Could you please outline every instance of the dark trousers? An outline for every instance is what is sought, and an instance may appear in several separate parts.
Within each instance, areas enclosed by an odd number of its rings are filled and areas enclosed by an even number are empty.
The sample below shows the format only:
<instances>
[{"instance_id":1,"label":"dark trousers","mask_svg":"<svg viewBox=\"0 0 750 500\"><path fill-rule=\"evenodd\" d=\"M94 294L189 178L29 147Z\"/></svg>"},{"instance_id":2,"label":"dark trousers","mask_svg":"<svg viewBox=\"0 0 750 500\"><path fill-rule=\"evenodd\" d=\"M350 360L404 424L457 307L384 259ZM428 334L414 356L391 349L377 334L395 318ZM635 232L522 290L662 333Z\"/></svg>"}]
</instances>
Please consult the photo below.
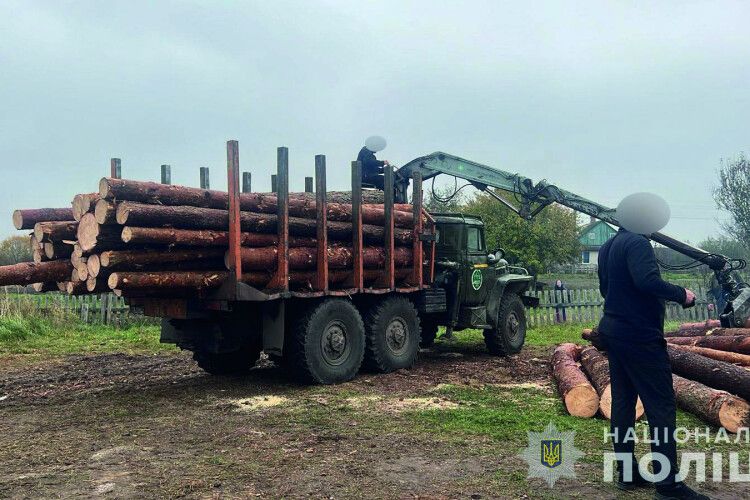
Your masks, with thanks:
<instances>
[{"instance_id":1,"label":"dark trousers","mask_svg":"<svg viewBox=\"0 0 750 500\"><path fill-rule=\"evenodd\" d=\"M656 485L667 487L674 484L677 471L676 443L674 439L674 432L676 424L676 406L672 380L672 374L666 344L663 339L645 343L625 342L608 337L605 338L608 350L612 396L612 407L611 432L617 437L613 445L615 453L629 454L632 458L631 462L635 463L633 441L623 442L625 436L635 424L635 405L639 395L643 404L650 428L652 452L664 455L671 464L670 474ZM659 464L654 461L655 475L659 473Z\"/></svg>"},{"instance_id":2,"label":"dark trousers","mask_svg":"<svg viewBox=\"0 0 750 500\"><path fill-rule=\"evenodd\" d=\"M363 176L362 182L366 184L370 184L376 187L377 189L384 190L384 175L370 175L368 176Z\"/></svg>"}]
</instances>

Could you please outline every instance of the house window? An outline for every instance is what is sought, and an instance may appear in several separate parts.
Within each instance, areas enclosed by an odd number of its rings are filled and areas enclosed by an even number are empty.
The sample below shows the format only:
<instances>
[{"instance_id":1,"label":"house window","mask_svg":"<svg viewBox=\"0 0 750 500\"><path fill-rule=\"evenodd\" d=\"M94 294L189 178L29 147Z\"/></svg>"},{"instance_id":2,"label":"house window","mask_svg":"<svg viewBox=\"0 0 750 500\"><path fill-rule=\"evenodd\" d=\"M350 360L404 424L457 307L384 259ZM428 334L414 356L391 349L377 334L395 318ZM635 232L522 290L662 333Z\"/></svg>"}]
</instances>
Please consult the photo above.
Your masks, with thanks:
<instances>
[{"instance_id":1,"label":"house window","mask_svg":"<svg viewBox=\"0 0 750 500\"><path fill-rule=\"evenodd\" d=\"M588 234L588 239L590 240L594 240L596 235L594 235L596 234L592 232Z\"/></svg>"},{"instance_id":2,"label":"house window","mask_svg":"<svg viewBox=\"0 0 750 500\"><path fill-rule=\"evenodd\" d=\"M588 251L583 251L582 254L582 263L585 264L589 264L590 262L590 252Z\"/></svg>"}]
</instances>

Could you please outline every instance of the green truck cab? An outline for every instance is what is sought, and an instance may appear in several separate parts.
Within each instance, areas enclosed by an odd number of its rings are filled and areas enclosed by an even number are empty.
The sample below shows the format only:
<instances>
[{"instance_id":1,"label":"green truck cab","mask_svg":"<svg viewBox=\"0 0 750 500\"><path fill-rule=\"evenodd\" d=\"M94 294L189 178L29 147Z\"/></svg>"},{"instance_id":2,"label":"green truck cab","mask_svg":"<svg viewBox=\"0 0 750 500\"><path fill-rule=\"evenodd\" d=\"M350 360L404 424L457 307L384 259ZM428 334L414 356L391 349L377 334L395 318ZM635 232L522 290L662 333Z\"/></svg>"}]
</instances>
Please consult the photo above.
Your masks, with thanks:
<instances>
[{"instance_id":1,"label":"green truck cab","mask_svg":"<svg viewBox=\"0 0 750 500\"><path fill-rule=\"evenodd\" d=\"M445 293L444 309L426 307L422 312L422 346L428 346L433 343L439 326L445 326L447 334L468 328L483 329L486 346L493 355L508 355L518 353L524 344L526 329L525 306L538 306L538 299L525 294L534 279L524 268L510 266L503 257L503 249L487 249L483 220L479 217L455 213L437 213L432 215L436 223L435 248L435 279L432 290L425 293L428 297L425 303L436 306L439 300L429 298L430 293L437 295Z\"/></svg>"}]
</instances>

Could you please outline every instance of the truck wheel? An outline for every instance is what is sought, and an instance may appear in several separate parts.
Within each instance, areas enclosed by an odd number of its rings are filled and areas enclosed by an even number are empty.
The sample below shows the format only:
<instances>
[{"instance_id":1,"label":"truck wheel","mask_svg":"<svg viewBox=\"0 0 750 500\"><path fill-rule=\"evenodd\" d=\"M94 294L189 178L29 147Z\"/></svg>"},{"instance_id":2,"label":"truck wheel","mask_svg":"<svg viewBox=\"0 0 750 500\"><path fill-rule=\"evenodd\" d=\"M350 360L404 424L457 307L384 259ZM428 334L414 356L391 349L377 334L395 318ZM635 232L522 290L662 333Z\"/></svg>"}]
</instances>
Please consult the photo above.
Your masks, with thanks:
<instances>
[{"instance_id":1,"label":"truck wheel","mask_svg":"<svg viewBox=\"0 0 750 500\"><path fill-rule=\"evenodd\" d=\"M526 323L525 310L522 302L519 296L515 294L503 295L499 309L496 327L491 329L484 329L484 335L485 343L490 353L494 355L510 355L518 353L522 348L525 340L526 328Z\"/></svg>"},{"instance_id":2,"label":"truck wheel","mask_svg":"<svg viewBox=\"0 0 750 500\"><path fill-rule=\"evenodd\" d=\"M252 346L248 346L239 350L225 353L215 353L202 350L197 350L193 352L193 358L201 369L213 375L246 375L258 360L260 356L261 349Z\"/></svg>"},{"instance_id":3,"label":"truck wheel","mask_svg":"<svg viewBox=\"0 0 750 500\"><path fill-rule=\"evenodd\" d=\"M437 336L438 329L438 325L435 321L428 319L421 319L421 328L420 347L424 348L431 347L434 343Z\"/></svg>"},{"instance_id":4,"label":"truck wheel","mask_svg":"<svg viewBox=\"0 0 750 500\"><path fill-rule=\"evenodd\" d=\"M417 356L420 339L420 323L417 313L411 301L403 297L391 297L381 301L370 308L366 316L365 327L366 344L365 359L365 366L369 369L386 373L412 366Z\"/></svg>"},{"instance_id":5,"label":"truck wheel","mask_svg":"<svg viewBox=\"0 0 750 500\"><path fill-rule=\"evenodd\" d=\"M285 365L300 382L307 383L333 384L348 381L355 377L361 365L365 346L363 321L359 313L351 302L341 299L327 299L307 311L296 323L289 335L283 359Z\"/></svg>"}]
</instances>

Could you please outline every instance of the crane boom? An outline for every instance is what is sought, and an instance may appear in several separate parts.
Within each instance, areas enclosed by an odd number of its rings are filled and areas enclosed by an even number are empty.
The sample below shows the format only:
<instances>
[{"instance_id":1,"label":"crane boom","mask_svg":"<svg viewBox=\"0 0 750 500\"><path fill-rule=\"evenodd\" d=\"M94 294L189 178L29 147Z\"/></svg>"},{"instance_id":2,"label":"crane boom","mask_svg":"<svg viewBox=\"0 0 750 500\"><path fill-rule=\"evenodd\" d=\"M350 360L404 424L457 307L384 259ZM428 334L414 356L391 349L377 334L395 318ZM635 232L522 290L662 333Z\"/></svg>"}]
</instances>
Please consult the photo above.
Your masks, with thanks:
<instances>
[{"instance_id":1,"label":"crane boom","mask_svg":"<svg viewBox=\"0 0 750 500\"><path fill-rule=\"evenodd\" d=\"M556 203L616 226L621 226L615 215L615 210L541 180L536 183L524 176L507 172L476 162L442 152L436 152L415 159L402 166L396 173L396 197L398 202L405 202L409 182L414 172L420 172L424 181L443 174L466 180L476 188L488 194L522 217L529 220L551 203ZM652 240L704 264L713 270L722 289L727 308L722 316L722 324L738 326L741 320L743 326L750 314L750 289L733 278L732 271L745 266L743 260L740 267L733 267L733 263L739 260L706 251L658 232L647 236ZM499 190L512 194L515 204L495 191Z\"/></svg>"}]
</instances>

